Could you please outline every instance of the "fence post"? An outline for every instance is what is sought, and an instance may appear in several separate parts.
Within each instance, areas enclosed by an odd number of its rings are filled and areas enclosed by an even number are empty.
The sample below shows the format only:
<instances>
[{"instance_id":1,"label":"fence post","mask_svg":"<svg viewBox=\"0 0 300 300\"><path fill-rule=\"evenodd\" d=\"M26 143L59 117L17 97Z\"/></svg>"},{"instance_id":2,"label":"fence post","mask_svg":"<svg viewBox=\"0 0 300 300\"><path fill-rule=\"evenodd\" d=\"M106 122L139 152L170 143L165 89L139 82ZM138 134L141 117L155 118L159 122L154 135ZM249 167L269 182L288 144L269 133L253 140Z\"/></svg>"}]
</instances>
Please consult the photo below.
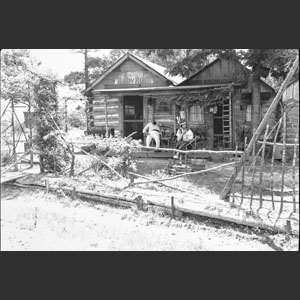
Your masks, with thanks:
<instances>
[{"instance_id":1,"label":"fence post","mask_svg":"<svg viewBox=\"0 0 300 300\"><path fill-rule=\"evenodd\" d=\"M288 220L286 222L286 228L288 233L291 234L292 232L291 222L292 221Z\"/></svg>"},{"instance_id":2,"label":"fence post","mask_svg":"<svg viewBox=\"0 0 300 300\"><path fill-rule=\"evenodd\" d=\"M136 200L137 200L137 206L138 210L142 210L143 208L143 200L142 196L138 196Z\"/></svg>"},{"instance_id":3,"label":"fence post","mask_svg":"<svg viewBox=\"0 0 300 300\"><path fill-rule=\"evenodd\" d=\"M275 210L274 193L274 179L273 181L274 165L275 155L276 151L277 139L282 122L282 118L280 118L274 139L272 155L271 164L271 192L272 206L273 210Z\"/></svg>"},{"instance_id":4,"label":"fence post","mask_svg":"<svg viewBox=\"0 0 300 300\"><path fill-rule=\"evenodd\" d=\"M282 213L283 207L284 183L285 170L286 160L286 111L284 111L283 116L283 142L282 159L282 170L281 187L281 198L280 209L279 213Z\"/></svg>"},{"instance_id":5,"label":"fence post","mask_svg":"<svg viewBox=\"0 0 300 300\"><path fill-rule=\"evenodd\" d=\"M292 195L293 201L293 211L295 214L296 210L296 178L295 173L296 175L296 166L297 154L297 150L298 134L299 136L298 131L297 131L294 144L294 148L293 163L292 162L293 169L292 173L293 179L293 197Z\"/></svg>"},{"instance_id":6,"label":"fence post","mask_svg":"<svg viewBox=\"0 0 300 300\"><path fill-rule=\"evenodd\" d=\"M75 199L76 199L76 187L73 187L72 194L72 198Z\"/></svg>"},{"instance_id":7,"label":"fence post","mask_svg":"<svg viewBox=\"0 0 300 300\"><path fill-rule=\"evenodd\" d=\"M175 196L171 196L171 206L172 218L174 218L175 214L174 198L174 197Z\"/></svg>"},{"instance_id":8,"label":"fence post","mask_svg":"<svg viewBox=\"0 0 300 300\"><path fill-rule=\"evenodd\" d=\"M46 192L48 195L49 191L49 183L48 179L45 179L45 186Z\"/></svg>"},{"instance_id":9,"label":"fence post","mask_svg":"<svg viewBox=\"0 0 300 300\"><path fill-rule=\"evenodd\" d=\"M243 203L244 193L244 188L245 172L246 156L244 156L241 158L245 160L243 160L242 168L242 172L241 193L241 200L240 205L241 207ZM247 137L246 135L244 142L244 151L246 150L247 146Z\"/></svg>"},{"instance_id":10,"label":"fence post","mask_svg":"<svg viewBox=\"0 0 300 300\"><path fill-rule=\"evenodd\" d=\"M232 203L236 202L235 201L235 186L237 174L236 175L237 169L237 156L238 146L236 145L235 153L235 157L234 172L234 180L232 186Z\"/></svg>"},{"instance_id":11,"label":"fence post","mask_svg":"<svg viewBox=\"0 0 300 300\"><path fill-rule=\"evenodd\" d=\"M267 137L268 132L269 128L269 124L267 124L264 137L262 149L261 160L260 178L259 185L259 192L260 206L258 207L262 208L263 203L262 196L262 186L263 172L263 168L265 156L265 148Z\"/></svg>"}]
</instances>

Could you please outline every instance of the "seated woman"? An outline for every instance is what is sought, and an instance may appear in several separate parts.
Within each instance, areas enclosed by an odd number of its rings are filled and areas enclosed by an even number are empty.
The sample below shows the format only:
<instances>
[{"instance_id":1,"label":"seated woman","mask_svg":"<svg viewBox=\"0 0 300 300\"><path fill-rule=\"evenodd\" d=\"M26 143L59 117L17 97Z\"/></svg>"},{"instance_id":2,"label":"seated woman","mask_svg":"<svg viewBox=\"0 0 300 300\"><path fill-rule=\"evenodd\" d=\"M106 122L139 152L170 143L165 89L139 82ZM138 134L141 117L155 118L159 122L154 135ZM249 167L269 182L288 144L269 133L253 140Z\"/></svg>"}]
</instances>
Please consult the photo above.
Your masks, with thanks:
<instances>
[{"instance_id":1,"label":"seated woman","mask_svg":"<svg viewBox=\"0 0 300 300\"><path fill-rule=\"evenodd\" d=\"M181 128L178 129L176 134L177 138L177 143L175 147L175 148L180 150L181 149L186 145L190 143L194 138L194 134L192 130L191 129L187 129L186 123L182 123L184 124L181 124ZM177 158L179 157L179 153L177 152L174 156L173 158Z\"/></svg>"}]
</instances>

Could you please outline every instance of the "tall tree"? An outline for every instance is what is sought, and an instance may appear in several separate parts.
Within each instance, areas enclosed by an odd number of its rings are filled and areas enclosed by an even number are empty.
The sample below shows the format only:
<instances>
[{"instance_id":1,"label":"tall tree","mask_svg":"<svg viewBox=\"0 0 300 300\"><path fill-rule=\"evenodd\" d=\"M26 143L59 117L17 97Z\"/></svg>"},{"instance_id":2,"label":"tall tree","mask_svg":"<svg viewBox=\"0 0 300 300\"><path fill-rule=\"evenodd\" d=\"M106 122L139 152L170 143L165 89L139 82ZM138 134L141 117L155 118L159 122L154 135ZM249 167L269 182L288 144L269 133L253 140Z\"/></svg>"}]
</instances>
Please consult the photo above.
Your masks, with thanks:
<instances>
[{"instance_id":1,"label":"tall tree","mask_svg":"<svg viewBox=\"0 0 300 300\"><path fill-rule=\"evenodd\" d=\"M281 79L286 77L291 66L299 51L295 49L248 49L244 54L242 58L245 62L246 66L250 67L251 71L250 81L252 86L252 134L257 127L258 127L261 120L261 102L260 79L262 78L266 78L270 76L276 79Z\"/></svg>"},{"instance_id":2,"label":"tall tree","mask_svg":"<svg viewBox=\"0 0 300 300\"><path fill-rule=\"evenodd\" d=\"M260 78L272 78L280 82L286 76L293 61L296 57L298 53L298 49L247 49L243 50L229 49L141 49L145 54L147 56L155 55L164 60L171 62L171 63L167 65L169 72L174 75L181 75L187 77L200 70L201 68L212 60L218 57L224 57L238 59L241 63L250 68L250 80L252 87L252 133L254 128L257 128L261 120L261 108L260 85Z\"/></svg>"},{"instance_id":3,"label":"tall tree","mask_svg":"<svg viewBox=\"0 0 300 300\"><path fill-rule=\"evenodd\" d=\"M87 55L91 52L95 52L97 50L95 49L73 49L72 51L76 53L80 53L83 54L84 58L84 66L83 70L84 78L85 88L87 88L88 87L90 83L89 72L89 55Z\"/></svg>"}]
</instances>

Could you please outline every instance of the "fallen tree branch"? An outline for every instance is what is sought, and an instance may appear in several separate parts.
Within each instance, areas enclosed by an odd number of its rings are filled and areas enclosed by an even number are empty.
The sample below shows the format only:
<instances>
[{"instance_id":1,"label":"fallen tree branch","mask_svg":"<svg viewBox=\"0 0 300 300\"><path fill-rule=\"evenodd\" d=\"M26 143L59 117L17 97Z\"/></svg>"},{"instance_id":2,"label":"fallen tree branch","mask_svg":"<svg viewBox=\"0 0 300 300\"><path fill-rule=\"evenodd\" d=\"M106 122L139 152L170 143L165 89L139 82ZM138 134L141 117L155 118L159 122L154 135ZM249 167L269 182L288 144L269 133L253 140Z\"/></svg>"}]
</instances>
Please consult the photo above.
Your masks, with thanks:
<instances>
[{"instance_id":1,"label":"fallen tree branch","mask_svg":"<svg viewBox=\"0 0 300 300\"><path fill-rule=\"evenodd\" d=\"M292 144L286 143L285 146L294 147L295 145L295 144ZM275 144L270 142L265 142L266 145L270 145L272 146ZM284 144L282 143L274 143L278 146L284 146ZM258 141L259 144L263 144L263 143L262 141ZM297 144L296 143L296 147L299 147L299 144Z\"/></svg>"},{"instance_id":2,"label":"fallen tree branch","mask_svg":"<svg viewBox=\"0 0 300 300\"><path fill-rule=\"evenodd\" d=\"M72 154L71 148L70 148L69 144L74 145L72 146L78 149L87 155L91 157L92 157L98 161L100 161L106 166L113 172L117 175L127 183L129 182L124 178L124 177L111 167L107 164L91 155L87 152L85 151L81 148L72 143L69 143L64 139L60 129L53 118L49 113L48 111L47 111L49 115L52 119L54 123L57 128L58 132L60 133L60 137L65 143L68 148L68 150L69 148ZM51 125L50 126L54 129Z\"/></svg>"},{"instance_id":3,"label":"fallen tree branch","mask_svg":"<svg viewBox=\"0 0 300 300\"><path fill-rule=\"evenodd\" d=\"M10 169L14 166L20 162L20 160L22 160L25 156L29 154L27 151L24 155L23 155L15 162L7 168L1 173L1 176Z\"/></svg>"},{"instance_id":4,"label":"fallen tree branch","mask_svg":"<svg viewBox=\"0 0 300 300\"><path fill-rule=\"evenodd\" d=\"M132 186L134 185L158 182L166 181L176 179L178 178L187 176L192 175L196 175L221 168L224 167L235 164L235 162L231 162L233 163L230 163L218 166L212 168L199 171L195 172L191 172L167 178L154 180L147 181L141 182L136 182L131 184Z\"/></svg>"},{"instance_id":5,"label":"fallen tree branch","mask_svg":"<svg viewBox=\"0 0 300 300\"><path fill-rule=\"evenodd\" d=\"M87 152L83 150L75 145L73 146L78 149L79 149L84 153L89 156L94 158L95 159L99 162L103 163L106 166L113 172L126 182L127 184L129 183L128 180L127 181L124 177L111 167L110 166L99 159L96 158Z\"/></svg>"},{"instance_id":6,"label":"fallen tree branch","mask_svg":"<svg viewBox=\"0 0 300 300\"><path fill-rule=\"evenodd\" d=\"M219 214L214 214L206 211L202 211L179 207L175 206L175 210L182 213L187 216L199 216L235 224L256 228L260 228L274 231L279 232L287 233L287 230L285 228L281 228L275 225L268 225L264 223L260 222L256 222L236 219L232 217L223 216ZM87 200L103 202L103 203L111 205L115 205L127 207L132 207L136 206L137 198L133 199L130 199L123 197L94 193L80 190L77 190L78 196ZM159 208L163 208L171 211L172 207L152 200L147 200L147 203L144 203L144 207L151 206L155 206ZM32 187L45 189L45 185L35 184L27 184L11 183L6 185L23 187L24 188ZM50 187L49 186L49 190L55 191L56 189L60 189L71 193L73 190L73 188L63 187L58 188ZM299 236L299 231L294 230L292 234Z\"/></svg>"},{"instance_id":7,"label":"fallen tree branch","mask_svg":"<svg viewBox=\"0 0 300 300\"><path fill-rule=\"evenodd\" d=\"M184 154L198 153L213 154L230 154L235 155L236 153L242 155L245 153L242 151L223 151L205 150L183 150L168 148L156 148L152 147L140 146L139 149L156 150L158 150L170 152L176 152Z\"/></svg>"},{"instance_id":8,"label":"fallen tree branch","mask_svg":"<svg viewBox=\"0 0 300 300\"><path fill-rule=\"evenodd\" d=\"M287 230L281 228L277 226L268 225L261 222L253 222L245 220L240 220L230 217L225 216L217 215L204 211L196 211L191 209L185 208L180 208L176 207L176 211L177 210L187 215L195 216L200 216L209 218L223 221L240 225L247 226L255 228L260 228L274 231L276 232L287 233ZM168 205L158 204L154 201L150 200L152 201L147 201L154 204L152 205L163 207L171 210L171 206ZM297 236L299 236L299 232L292 232Z\"/></svg>"},{"instance_id":9,"label":"fallen tree branch","mask_svg":"<svg viewBox=\"0 0 300 300\"><path fill-rule=\"evenodd\" d=\"M90 166L84 170L75 175L76 176L77 176L81 175L95 166L100 163L102 163L102 160L112 151L110 150L104 155L103 156L99 161L98 161L94 163Z\"/></svg>"},{"instance_id":10,"label":"fallen tree branch","mask_svg":"<svg viewBox=\"0 0 300 300\"><path fill-rule=\"evenodd\" d=\"M181 192L184 192L189 193L194 195L199 196L199 195L188 190L183 189L170 185L160 182L157 182L157 183L166 187L171 188L177 190ZM128 174L141 178L151 181L151 179L147 177L137 174L130 172L128 172Z\"/></svg>"}]
</instances>

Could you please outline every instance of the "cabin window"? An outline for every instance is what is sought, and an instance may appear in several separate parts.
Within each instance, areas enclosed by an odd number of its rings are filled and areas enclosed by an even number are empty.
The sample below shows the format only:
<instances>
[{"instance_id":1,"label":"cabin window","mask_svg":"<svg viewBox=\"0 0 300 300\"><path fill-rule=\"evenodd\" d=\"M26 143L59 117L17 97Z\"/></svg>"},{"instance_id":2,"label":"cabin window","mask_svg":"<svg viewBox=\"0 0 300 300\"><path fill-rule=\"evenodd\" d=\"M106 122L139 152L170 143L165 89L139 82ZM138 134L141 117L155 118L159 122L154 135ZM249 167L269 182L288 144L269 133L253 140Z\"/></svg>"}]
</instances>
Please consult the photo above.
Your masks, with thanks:
<instances>
[{"instance_id":1,"label":"cabin window","mask_svg":"<svg viewBox=\"0 0 300 300\"><path fill-rule=\"evenodd\" d=\"M129 104L125 105L125 118L128 119L132 119L134 117L135 113L135 106L133 105L127 105Z\"/></svg>"},{"instance_id":2,"label":"cabin window","mask_svg":"<svg viewBox=\"0 0 300 300\"><path fill-rule=\"evenodd\" d=\"M204 110L203 106L199 105L194 105L190 107L189 108L189 117L190 123L204 124Z\"/></svg>"},{"instance_id":3,"label":"cabin window","mask_svg":"<svg viewBox=\"0 0 300 300\"><path fill-rule=\"evenodd\" d=\"M171 105L170 101L161 99L153 99L154 107L154 113L158 113L171 114Z\"/></svg>"},{"instance_id":4,"label":"cabin window","mask_svg":"<svg viewBox=\"0 0 300 300\"><path fill-rule=\"evenodd\" d=\"M246 122L251 122L251 121L252 106L251 105L247 105L246 116Z\"/></svg>"}]
</instances>

